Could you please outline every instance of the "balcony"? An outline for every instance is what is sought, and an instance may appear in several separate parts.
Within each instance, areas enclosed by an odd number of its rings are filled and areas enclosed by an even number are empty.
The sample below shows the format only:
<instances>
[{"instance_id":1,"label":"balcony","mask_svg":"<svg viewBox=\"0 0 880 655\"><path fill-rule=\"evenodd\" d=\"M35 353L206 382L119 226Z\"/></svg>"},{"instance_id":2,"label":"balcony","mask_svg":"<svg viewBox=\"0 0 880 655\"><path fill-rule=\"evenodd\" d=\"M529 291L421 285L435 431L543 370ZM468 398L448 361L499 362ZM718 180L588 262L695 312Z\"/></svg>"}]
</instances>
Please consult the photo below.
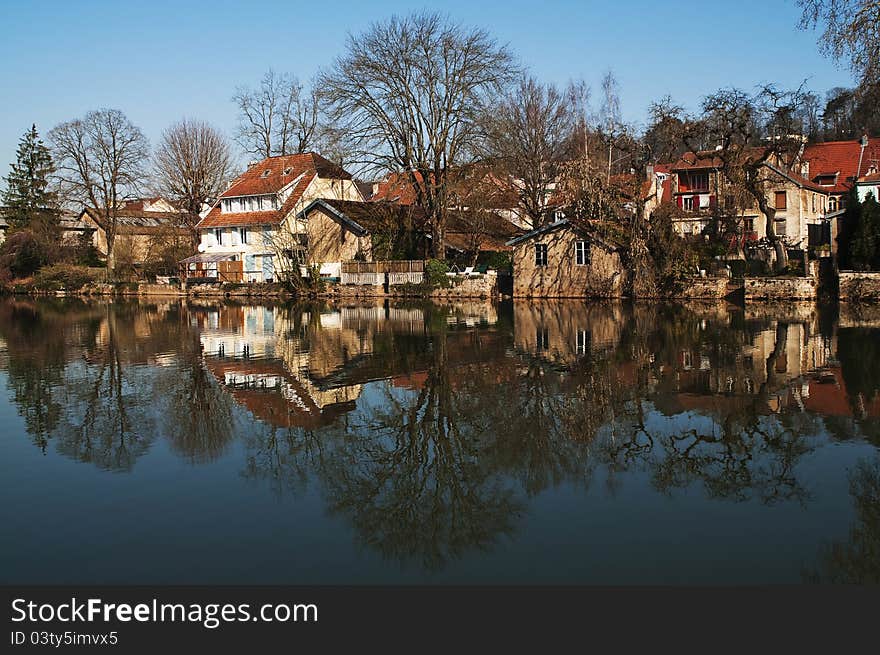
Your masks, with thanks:
<instances>
[{"instance_id":1,"label":"balcony","mask_svg":"<svg viewBox=\"0 0 880 655\"><path fill-rule=\"evenodd\" d=\"M676 203L679 208L688 213L701 214L709 214L715 208L716 202L715 194L705 193L684 192L676 195Z\"/></svg>"}]
</instances>

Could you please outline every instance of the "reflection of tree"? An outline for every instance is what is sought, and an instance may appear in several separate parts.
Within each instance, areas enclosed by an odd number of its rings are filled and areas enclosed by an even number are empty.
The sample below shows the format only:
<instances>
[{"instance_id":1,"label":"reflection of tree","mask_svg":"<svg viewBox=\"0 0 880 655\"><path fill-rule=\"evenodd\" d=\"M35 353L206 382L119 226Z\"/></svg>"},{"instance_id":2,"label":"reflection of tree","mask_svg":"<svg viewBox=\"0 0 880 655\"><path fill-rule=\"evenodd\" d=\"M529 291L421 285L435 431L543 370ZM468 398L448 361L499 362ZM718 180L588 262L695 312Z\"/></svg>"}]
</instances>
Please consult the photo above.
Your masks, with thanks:
<instances>
[{"instance_id":1,"label":"reflection of tree","mask_svg":"<svg viewBox=\"0 0 880 655\"><path fill-rule=\"evenodd\" d=\"M862 460L850 475L850 492L854 502L856 518L847 540L834 542L824 548L820 555L820 563L818 569L804 574L808 580L816 582L852 584L880 584L880 457L875 456L871 461Z\"/></svg>"},{"instance_id":2,"label":"reflection of tree","mask_svg":"<svg viewBox=\"0 0 880 655\"><path fill-rule=\"evenodd\" d=\"M848 328L840 330L838 337L838 355L841 365L842 376L847 389L854 415L860 420L866 417L866 404L872 401L880 391L880 330L873 328Z\"/></svg>"},{"instance_id":3,"label":"reflection of tree","mask_svg":"<svg viewBox=\"0 0 880 655\"><path fill-rule=\"evenodd\" d=\"M471 549L488 549L501 535L513 532L512 519L523 510L500 478L489 471L482 459L488 417L468 411L454 385L446 351L446 333L435 334L431 344L435 363L417 394L396 394L387 389L383 402L347 430L322 475L333 511L349 517L362 541L388 557L405 561L417 558L427 569L437 569Z\"/></svg>"},{"instance_id":4,"label":"reflection of tree","mask_svg":"<svg viewBox=\"0 0 880 655\"><path fill-rule=\"evenodd\" d=\"M38 302L30 300L10 299L0 305L0 333L5 341L8 355L7 378L16 405L25 422L25 428L37 446L45 451L48 441L61 421L64 408L58 392L64 385L64 372L68 362L76 356L77 347L94 337L100 313L99 309L76 300L60 300L49 299Z\"/></svg>"},{"instance_id":5,"label":"reflection of tree","mask_svg":"<svg viewBox=\"0 0 880 655\"><path fill-rule=\"evenodd\" d=\"M795 431L756 421L749 428L728 430L723 424L720 435L701 433L695 429L657 438L659 452L655 454L653 469L653 482L658 490L667 492L675 488L683 488L697 481L701 482L710 497L738 500L747 500L755 497L766 504L787 500L805 501L810 496L793 472L794 466L799 458L811 450L807 440Z\"/></svg>"},{"instance_id":6,"label":"reflection of tree","mask_svg":"<svg viewBox=\"0 0 880 655\"><path fill-rule=\"evenodd\" d=\"M120 332L133 336L132 313L125 308L116 308L108 305L103 340L89 350L83 363L68 369L68 378L65 384L65 417L58 428L58 450L67 456L111 470L130 470L137 458L146 452L154 437L153 421L148 410L148 397L145 383L140 375L128 375L123 359L124 352L120 339Z\"/></svg>"},{"instance_id":7,"label":"reflection of tree","mask_svg":"<svg viewBox=\"0 0 880 655\"><path fill-rule=\"evenodd\" d=\"M164 432L175 452L195 463L201 463L213 461L222 455L233 438L233 399L218 384L203 362L198 334L190 330L181 320L173 321L168 320L167 329L175 334L177 355L175 364L163 373L157 373L154 389L155 397L163 401Z\"/></svg>"},{"instance_id":8,"label":"reflection of tree","mask_svg":"<svg viewBox=\"0 0 880 655\"><path fill-rule=\"evenodd\" d=\"M324 441L314 430L299 428L280 429L272 425L250 425L245 437L246 455L244 475L248 478L258 478L268 481L276 493L291 491L295 493L303 493L311 476L322 468L326 445Z\"/></svg>"}]
</instances>

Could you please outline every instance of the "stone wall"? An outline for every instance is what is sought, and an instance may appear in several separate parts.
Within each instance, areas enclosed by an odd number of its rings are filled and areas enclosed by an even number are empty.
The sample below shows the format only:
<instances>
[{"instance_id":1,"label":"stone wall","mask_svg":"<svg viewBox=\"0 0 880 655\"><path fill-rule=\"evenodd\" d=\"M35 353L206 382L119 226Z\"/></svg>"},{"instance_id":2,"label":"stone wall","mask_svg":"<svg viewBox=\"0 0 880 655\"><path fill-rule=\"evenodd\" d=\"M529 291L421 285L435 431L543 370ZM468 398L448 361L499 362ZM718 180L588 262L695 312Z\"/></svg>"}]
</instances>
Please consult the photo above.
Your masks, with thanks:
<instances>
[{"instance_id":1,"label":"stone wall","mask_svg":"<svg viewBox=\"0 0 880 655\"><path fill-rule=\"evenodd\" d=\"M695 278L687 280L682 289L673 295L674 298L681 299L696 299L717 300L726 297L730 291L728 290L729 279L726 277L712 277L708 278Z\"/></svg>"},{"instance_id":2,"label":"stone wall","mask_svg":"<svg viewBox=\"0 0 880 655\"><path fill-rule=\"evenodd\" d=\"M450 288L439 288L432 290L430 294L432 298L488 298L496 296L498 292L497 285L497 275L493 272L488 274L464 276L452 278L453 284Z\"/></svg>"},{"instance_id":3,"label":"stone wall","mask_svg":"<svg viewBox=\"0 0 880 655\"><path fill-rule=\"evenodd\" d=\"M880 272L863 272L841 271L839 274L839 299L842 301L868 301L875 302L880 301Z\"/></svg>"},{"instance_id":4,"label":"stone wall","mask_svg":"<svg viewBox=\"0 0 880 655\"><path fill-rule=\"evenodd\" d=\"M818 283L816 279L811 277L762 277L760 278L746 278L744 282L744 292L746 302L754 300L779 301L804 300L815 300L818 292Z\"/></svg>"}]
</instances>

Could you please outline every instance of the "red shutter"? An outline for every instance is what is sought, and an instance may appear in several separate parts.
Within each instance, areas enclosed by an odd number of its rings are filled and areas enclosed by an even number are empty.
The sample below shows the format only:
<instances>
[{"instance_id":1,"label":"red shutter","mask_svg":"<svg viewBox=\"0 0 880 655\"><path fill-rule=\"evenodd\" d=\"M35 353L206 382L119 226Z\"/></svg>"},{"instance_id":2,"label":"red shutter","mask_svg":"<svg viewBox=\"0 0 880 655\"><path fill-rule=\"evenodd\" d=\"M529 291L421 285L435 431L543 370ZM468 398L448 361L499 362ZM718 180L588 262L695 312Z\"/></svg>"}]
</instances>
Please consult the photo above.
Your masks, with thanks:
<instances>
[{"instance_id":1,"label":"red shutter","mask_svg":"<svg viewBox=\"0 0 880 655\"><path fill-rule=\"evenodd\" d=\"M680 209L683 208L683 197L679 195L677 198L677 204Z\"/></svg>"}]
</instances>

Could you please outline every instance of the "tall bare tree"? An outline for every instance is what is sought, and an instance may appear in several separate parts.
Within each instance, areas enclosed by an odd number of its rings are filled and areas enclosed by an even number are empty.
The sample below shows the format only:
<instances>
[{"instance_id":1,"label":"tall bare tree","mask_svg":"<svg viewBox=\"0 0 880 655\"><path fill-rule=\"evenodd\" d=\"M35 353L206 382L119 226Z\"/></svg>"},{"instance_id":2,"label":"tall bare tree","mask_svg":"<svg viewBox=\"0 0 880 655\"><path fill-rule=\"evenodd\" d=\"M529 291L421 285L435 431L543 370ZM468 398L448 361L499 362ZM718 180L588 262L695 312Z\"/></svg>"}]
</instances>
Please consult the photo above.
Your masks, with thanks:
<instances>
[{"instance_id":1,"label":"tall bare tree","mask_svg":"<svg viewBox=\"0 0 880 655\"><path fill-rule=\"evenodd\" d=\"M321 78L320 85L327 101L329 116L350 139L355 162L377 170L401 171L408 176L418 203L427 212L432 232L432 250L436 256L444 257L448 175L450 169L471 157L479 135L478 124L479 111L488 93L498 93L516 72L512 55L484 30L467 28L435 13L419 13L374 24L364 33L349 37L346 51Z\"/></svg>"},{"instance_id":2,"label":"tall bare tree","mask_svg":"<svg viewBox=\"0 0 880 655\"><path fill-rule=\"evenodd\" d=\"M551 84L545 85L531 76L525 76L498 101L486 108L487 154L499 164L499 169L504 172L518 198L521 209L534 228L544 224L550 211L548 201L558 179L579 123L579 97L583 87L573 84L563 91Z\"/></svg>"},{"instance_id":3,"label":"tall bare tree","mask_svg":"<svg viewBox=\"0 0 880 655\"><path fill-rule=\"evenodd\" d=\"M801 28L814 28L823 24L824 30L820 43L822 51L837 60L847 59L854 74L863 84L876 85L880 75L880 0L797 0L802 9Z\"/></svg>"},{"instance_id":4,"label":"tall bare tree","mask_svg":"<svg viewBox=\"0 0 880 655\"><path fill-rule=\"evenodd\" d=\"M717 145L713 155L719 162L722 175L732 191L747 197L765 218L767 240L774 250L776 268L782 270L788 263L786 244L775 232L775 209L769 199L769 188L779 180L778 170L790 168L803 143L803 126L800 120L803 90L786 91L767 84L753 94L737 89L721 89L703 100L701 120L690 122L692 128L702 133L708 133Z\"/></svg>"},{"instance_id":5,"label":"tall bare tree","mask_svg":"<svg viewBox=\"0 0 880 655\"><path fill-rule=\"evenodd\" d=\"M319 108L317 96L313 89L306 89L295 76L284 73L279 74L270 69L264 76L257 88L238 87L232 99L240 111L236 140L246 154L262 157L266 157L306 152L314 148L319 128Z\"/></svg>"},{"instance_id":6,"label":"tall bare tree","mask_svg":"<svg viewBox=\"0 0 880 655\"><path fill-rule=\"evenodd\" d=\"M195 229L203 204L219 195L231 173L231 151L228 141L222 132L205 122L191 119L184 119L166 128L154 155L154 164L158 187L163 194L180 203L185 212L182 216L182 222L192 232L194 244L199 238Z\"/></svg>"},{"instance_id":7,"label":"tall bare tree","mask_svg":"<svg viewBox=\"0 0 880 655\"><path fill-rule=\"evenodd\" d=\"M141 131L121 111L113 109L102 109L88 112L83 118L59 124L49 134L56 166L56 175L64 198L85 204L95 209L102 220L106 234L108 255L108 267L114 268L113 251L118 225L118 212L124 200L134 197L145 180L144 166L149 156L149 143Z\"/></svg>"}]
</instances>

